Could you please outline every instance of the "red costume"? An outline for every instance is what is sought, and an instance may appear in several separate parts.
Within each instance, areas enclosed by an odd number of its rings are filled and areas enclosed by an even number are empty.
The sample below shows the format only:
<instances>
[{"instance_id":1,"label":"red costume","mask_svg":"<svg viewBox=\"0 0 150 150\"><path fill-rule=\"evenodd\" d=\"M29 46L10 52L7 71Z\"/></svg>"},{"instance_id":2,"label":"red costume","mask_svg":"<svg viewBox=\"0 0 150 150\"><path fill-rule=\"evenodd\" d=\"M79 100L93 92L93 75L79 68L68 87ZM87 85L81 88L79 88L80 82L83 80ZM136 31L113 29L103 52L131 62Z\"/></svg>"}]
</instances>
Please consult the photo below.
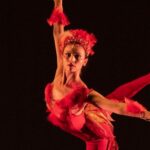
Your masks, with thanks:
<instances>
[{"instance_id":1,"label":"red costume","mask_svg":"<svg viewBox=\"0 0 150 150\"><path fill-rule=\"evenodd\" d=\"M97 107L92 104L88 98L88 94L93 89L89 89L84 87L79 86L75 86L73 90L67 95L63 98L59 100L54 100L52 97L52 91L53 85L49 83L46 87L45 90L45 100L49 107L48 108L49 113L48 118L49 121L56 126L72 134L86 142L86 150L116 150L118 149L113 132L113 126L111 123L112 119L109 113L103 109ZM112 100L125 101L125 97L131 98L133 96L140 90L148 84L150 83L150 74L149 74L135 80L125 84L121 86L115 90L110 94L107 97L111 98ZM139 103L135 102L132 101L128 99L129 107L130 111L134 113L139 113L139 112L144 110L144 108Z\"/></svg>"}]
</instances>

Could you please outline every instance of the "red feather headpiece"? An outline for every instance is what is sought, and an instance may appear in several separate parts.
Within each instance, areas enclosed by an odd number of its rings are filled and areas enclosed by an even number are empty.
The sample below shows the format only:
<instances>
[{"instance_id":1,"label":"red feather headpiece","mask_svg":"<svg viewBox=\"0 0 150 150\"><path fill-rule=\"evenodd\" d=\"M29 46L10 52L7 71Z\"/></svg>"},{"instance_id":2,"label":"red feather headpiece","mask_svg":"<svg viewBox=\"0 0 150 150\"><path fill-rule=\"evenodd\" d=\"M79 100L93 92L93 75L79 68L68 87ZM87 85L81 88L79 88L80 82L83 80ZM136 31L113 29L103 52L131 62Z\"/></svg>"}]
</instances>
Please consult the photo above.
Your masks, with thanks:
<instances>
[{"instance_id":1,"label":"red feather headpiece","mask_svg":"<svg viewBox=\"0 0 150 150\"><path fill-rule=\"evenodd\" d=\"M90 35L87 31L80 29L76 29L72 30L69 30L64 32L61 38L60 46L60 50L63 51L65 47L69 44L78 44L82 46L87 53L89 55L93 55L94 53L93 49L92 48L95 44L97 41L95 37L91 32Z\"/></svg>"}]
</instances>

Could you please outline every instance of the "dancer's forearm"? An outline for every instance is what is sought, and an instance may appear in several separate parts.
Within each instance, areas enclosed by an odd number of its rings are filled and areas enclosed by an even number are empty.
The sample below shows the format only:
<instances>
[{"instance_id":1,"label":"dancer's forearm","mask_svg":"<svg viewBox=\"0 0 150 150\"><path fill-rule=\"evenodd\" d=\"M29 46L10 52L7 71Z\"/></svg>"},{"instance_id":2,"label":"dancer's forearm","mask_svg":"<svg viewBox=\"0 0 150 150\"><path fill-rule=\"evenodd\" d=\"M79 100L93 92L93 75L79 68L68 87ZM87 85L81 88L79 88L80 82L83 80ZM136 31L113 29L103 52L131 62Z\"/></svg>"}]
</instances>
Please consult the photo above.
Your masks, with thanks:
<instances>
[{"instance_id":1,"label":"dancer's forearm","mask_svg":"<svg viewBox=\"0 0 150 150\"><path fill-rule=\"evenodd\" d=\"M135 101L125 98L125 102L117 102L111 101L105 97L103 96L99 93L93 90L89 95L89 98L93 104L107 111L115 113L120 115L131 116L129 117L134 117L150 121L150 112L145 109L147 108L144 108L141 104L136 101Z\"/></svg>"}]
</instances>

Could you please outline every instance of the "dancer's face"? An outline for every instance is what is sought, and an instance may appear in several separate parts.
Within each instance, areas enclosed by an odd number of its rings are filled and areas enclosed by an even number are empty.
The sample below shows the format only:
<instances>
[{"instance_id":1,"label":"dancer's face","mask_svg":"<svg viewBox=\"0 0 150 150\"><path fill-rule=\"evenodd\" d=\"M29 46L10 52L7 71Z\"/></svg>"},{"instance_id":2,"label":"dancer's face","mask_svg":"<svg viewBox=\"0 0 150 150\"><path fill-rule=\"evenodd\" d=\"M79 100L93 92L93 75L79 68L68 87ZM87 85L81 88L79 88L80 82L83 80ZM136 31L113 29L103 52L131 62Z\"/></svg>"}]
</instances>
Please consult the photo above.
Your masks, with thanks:
<instances>
[{"instance_id":1,"label":"dancer's face","mask_svg":"<svg viewBox=\"0 0 150 150\"><path fill-rule=\"evenodd\" d=\"M64 49L63 54L63 64L65 71L74 72L78 72L80 73L83 66L85 66L88 60L88 58L86 56L85 51L82 46L81 46L77 44L71 44L67 45Z\"/></svg>"}]
</instances>

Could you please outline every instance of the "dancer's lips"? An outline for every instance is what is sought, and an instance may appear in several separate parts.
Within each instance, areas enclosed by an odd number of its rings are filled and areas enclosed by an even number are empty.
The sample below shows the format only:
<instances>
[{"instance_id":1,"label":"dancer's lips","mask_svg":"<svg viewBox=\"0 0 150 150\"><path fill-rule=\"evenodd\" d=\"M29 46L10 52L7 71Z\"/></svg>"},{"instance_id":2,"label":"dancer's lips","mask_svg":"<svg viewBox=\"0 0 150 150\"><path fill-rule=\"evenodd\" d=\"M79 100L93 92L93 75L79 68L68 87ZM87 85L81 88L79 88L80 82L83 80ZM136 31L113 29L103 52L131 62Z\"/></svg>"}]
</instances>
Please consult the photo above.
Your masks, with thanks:
<instances>
[{"instance_id":1,"label":"dancer's lips","mask_svg":"<svg viewBox=\"0 0 150 150\"><path fill-rule=\"evenodd\" d=\"M70 67L76 67L74 65L70 63L70 64L67 65Z\"/></svg>"}]
</instances>

